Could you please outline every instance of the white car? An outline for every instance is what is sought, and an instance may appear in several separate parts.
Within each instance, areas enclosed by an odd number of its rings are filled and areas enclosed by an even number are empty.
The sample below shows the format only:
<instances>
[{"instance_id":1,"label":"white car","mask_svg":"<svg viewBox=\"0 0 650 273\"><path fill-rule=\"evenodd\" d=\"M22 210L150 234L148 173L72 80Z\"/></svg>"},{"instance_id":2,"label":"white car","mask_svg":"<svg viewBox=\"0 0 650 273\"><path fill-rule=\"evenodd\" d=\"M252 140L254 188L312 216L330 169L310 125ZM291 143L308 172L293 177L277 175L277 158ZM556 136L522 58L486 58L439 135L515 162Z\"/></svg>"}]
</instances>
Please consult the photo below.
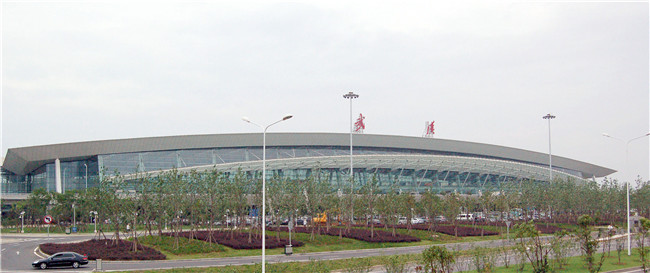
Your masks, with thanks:
<instances>
[{"instance_id":1,"label":"white car","mask_svg":"<svg viewBox=\"0 0 650 273\"><path fill-rule=\"evenodd\" d=\"M399 217L398 222L398 224L402 225L407 224L407 218L405 217Z\"/></svg>"},{"instance_id":2,"label":"white car","mask_svg":"<svg viewBox=\"0 0 650 273\"><path fill-rule=\"evenodd\" d=\"M412 224L424 224L426 222L424 218L420 217L416 217L418 218L412 218L411 221Z\"/></svg>"},{"instance_id":3,"label":"white car","mask_svg":"<svg viewBox=\"0 0 650 273\"><path fill-rule=\"evenodd\" d=\"M456 220L463 221L474 221L474 217L473 214L468 214L462 213L464 214L458 214L458 217L457 215Z\"/></svg>"}]
</instances>

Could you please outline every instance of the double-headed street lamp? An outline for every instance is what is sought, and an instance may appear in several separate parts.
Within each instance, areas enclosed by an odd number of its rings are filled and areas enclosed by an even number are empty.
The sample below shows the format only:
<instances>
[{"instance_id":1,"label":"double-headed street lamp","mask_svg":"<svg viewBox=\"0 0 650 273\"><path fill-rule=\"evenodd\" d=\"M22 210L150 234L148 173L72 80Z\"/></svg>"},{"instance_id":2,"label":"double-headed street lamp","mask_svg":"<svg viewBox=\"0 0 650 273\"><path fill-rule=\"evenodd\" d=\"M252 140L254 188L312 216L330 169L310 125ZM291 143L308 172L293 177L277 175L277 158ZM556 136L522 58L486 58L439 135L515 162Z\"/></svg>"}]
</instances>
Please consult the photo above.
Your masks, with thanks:
<instances>
[{"instance_id":1,"label":"double-headed street lamp","mask_svg":"<svg viewBox=\"0 0 650 273\"><path fill-rule=\"evenodd\" d=\"M269 127L278 123L292 118L292 115L286 115L282 119L270 124L265 127L251 121L246 117L241 118L245 121L259 127L263 130L263 158L262 163L263 167L262 180L263 184L262 185L262 211L261 213L262 217L262 221L261 225L262 229L262 273L265 273L265 230L266 226L265 215L265 209L266 181L265 183L266 177L266 166L265 157L266 151L265 153L266 145L266 132Z\"/></svg>"},{"instance_id":2,"label":"double-headed street lamp","mask_svg":"<svg viewBox=\"0 0 650 273\"><path fill-rule=\"evenodd\" d=\"M543 119L547 119L548 120L549 136L549 182L552 182L552 162L551 143L551 122L550 124L551 119L553 119L557 117L549 113L548 115L543 116Z\"/></svg>"},{"instance_id":3,"label":"double-headed street lamp","mask_svg":"<svg viewBox=\"0 0 650 273\"><path fill-rule=\"evenodd\" d=\"M94 215L94 232L96 235L97 231L97 218L98 212L96 211L90 211L90 214L91 216Z\"/></svg>"},{"instance_id":4,"label":"double-headed street lamp","mask_svg":"<svg viewBox=\"0 0 650 273\"><path fill-rule=\"evenodd\" d=\"M629 185L630 185L629 181L630 180L626 181L627 211L627 242L628 256L632 255L631 254L631 249L630 226L630 194ZM632 141L643 138L643 137L650 136L650 133L645 134L629 140L626 142L621 139L611 136L606 133L601 134L606 137L610 138L626 143L626 149L625 154L626 152L625 165L623 169L628 169L629 153L629 145ZM627 173L630 170L626 170Z\"/></svg>"}]
</instances>

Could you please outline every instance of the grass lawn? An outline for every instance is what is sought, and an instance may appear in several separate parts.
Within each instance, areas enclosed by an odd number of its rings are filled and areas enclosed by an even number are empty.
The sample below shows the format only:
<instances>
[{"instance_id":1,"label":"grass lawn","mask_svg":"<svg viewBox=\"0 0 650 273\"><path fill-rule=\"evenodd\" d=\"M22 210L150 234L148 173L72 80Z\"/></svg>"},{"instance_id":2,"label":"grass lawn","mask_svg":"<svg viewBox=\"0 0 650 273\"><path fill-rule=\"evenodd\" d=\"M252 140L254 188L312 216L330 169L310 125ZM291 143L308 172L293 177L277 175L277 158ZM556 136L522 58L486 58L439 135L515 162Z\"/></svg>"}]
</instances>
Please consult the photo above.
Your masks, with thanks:
<instances>
[{"instance_id":1,"label":"grass lawn","mask_svg":"<svg viewBox=\"0 0 650 273\"><path fill-rule=\"evenodd\" d=\"M334 270L353 269L359 270L350 272L367 272L362 270L374 266L386 264L390 258L396 256L379 256L381 257L356 258L341 260L314 261L306 262L297 262L273 264L267 264L265 272L330 272ZM138 271L139 272L145 272L184 273L196 273L200 272L217 273L256 273L261 272L261 264L254 265L232 266L201 268L187 268L162 270ZM399 258L406 262L415 261L421 255L399 255Z\"/></svg>"},{"instance_id":2,"label":"grass lawn","mask_svg":"<svg viewBox=\"0 0 650 273\"><path fill-rule=\"evenodd\" d=\"M611 252L610 256L606 257L600 272L612 271L612 270L636 267L641 266L640 258L636 249L633 249L631 256L627 256L626 250L621 255L621 262L619 265L618 257L616 252ZM576 257L572 257L568 259L568 264L561 269L558 269L554 272L588 272L583 256L578 256ZM511 265L509 268L501 267L496 268L491 272L500 273L533 272L529 263L526 263L524 268L522 271L518 271L519 265ZM478 271L474 270L472 271L462 271L468 273L473 273ZM550 266L555 266L552 261ZM596 258L599 259L600 255Z\"/></svg>"},{"instance_id":3,"label":"grass lawn","mask_svg":"<svg viewBox=\"0 0 650 273\"><path fill-rule=\"evenodd\" d=\"M387 256L363 258L356 258L341 260L298 262L275 264L268 264L266 268L267 272L329 272L335 270L346 270L342 272L366 272L362 270L355 271L355 269L362 269L374 266L382 266L388 264L390 259L397 257L405 262L413 264L420 258L420 255L413 254L409 255ZM139 272L189 273L201 272L220 273L230 272L235 273L246 273L261 272L261 267L259 263L255 265L215 267L205 268L188 268L164 270L138 271ZM616 253L613 251L611 256L606 258L600 272L604 272L619 269L638 267L640 266L639 256L636 252L630 257L622 253L620 265ZM555 272L587 272L582 257L573 257L568 260L568 265ZM498 273L513 273L517 272L517 265L512 265L508 268L502 267L496 268L491 272ZM527 264L521 272L531 272L530 264ZM472 273L478 271L463 271L466 273Z\"/></svg>"}]
</instances>

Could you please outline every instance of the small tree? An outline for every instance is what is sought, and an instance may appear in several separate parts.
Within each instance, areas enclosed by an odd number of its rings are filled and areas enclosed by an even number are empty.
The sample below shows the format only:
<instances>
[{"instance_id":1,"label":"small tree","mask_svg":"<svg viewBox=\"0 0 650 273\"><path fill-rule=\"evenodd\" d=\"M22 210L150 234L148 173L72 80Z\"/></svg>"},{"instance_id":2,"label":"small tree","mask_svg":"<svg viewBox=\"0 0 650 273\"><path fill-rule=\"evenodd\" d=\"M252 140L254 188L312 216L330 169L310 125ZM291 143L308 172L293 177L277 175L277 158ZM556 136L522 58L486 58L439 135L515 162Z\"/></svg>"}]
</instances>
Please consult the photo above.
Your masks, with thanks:
<instances>
[{"instance_id":1,"label":"small tree","mask_svg":"<svg viewBox=\"0 0 650 273\"><path fill-rule=\"evenodd\" d=\"M474 247L470 252L472 256L471 261L475 268L478 273L491 273L496 263L496 258L492 250L488 248L482 247Z\"/></svg>"},{"instance_id":2,"label":"small tree","mask_svg":"<svg viewBox=\"0 0 650 273\"><path fill-rule=\"evenodd\" d=\"M407 260L402 256L390 256L384 260L384 270L388 273L404 273L408 272L406 265Z\"/></svg>"},{"instance_id":3,"label":"small tree","mask_svg":"<svg viewBox=\"0 0 650 273\"><path fill-rule=\"evenodd\" d=\"M594 219L588 215L583 215L578 218L578 228L575 230L574 235L577 241L580 245L581 249L585 255L585 260L587 267L588 271L592 273L599 272L604 260L606 253L603 253L598 261L596 261L595 255L598 248L599 240L591 235L592 231L591 225L594 223Z\"/></svg>"},{"instance_id":4,"label":"small tree","mask_svg":"<svg viewBox=\"0 0 650 273\"><path fill-rule=\"evenodd\" d=\"M650 237L650 220L645 218L641 218L639 222L640 225L637 236L637 245L642 267L645 273L649 271L650 263L648 260L648 255L650 251L650 247L645 244L646 238Z\"/></svg>"},{"instance_id":5,"label":"small tree","mask_svg":"<svg viewBox=\"0 0 650 273\"><path fill-rule=\"evenodd\" d=\"M368 259L362 258L351 258L346 263L349 267L344 270L344 272L349 273L365 273L370 272L371 266L370 262Z\"/></svg>"},{"instance_id":6,"label":"small tree","mask_svg":"<svg viewBox=\"0 0 650 273\"><path fill-rule=\"evenodd\" d=\"M456 253L448 250L444 247L438 246L431 246L430 248L423 250L422 257L424 265L424 272L431 273L448 273L452 272L452 265L455 261Z\"/></svg>"},{"instance_id":7,"label":"small tree","mask_svg":"<svg viewBox=\"0 0 650 273\"><path fill-rule=\"evenodd\" d=\"M615 238L616 244L616 248L618 259L618 264L621 265L621 255L624 248L625 241L624 237L620 237L616 239Z\"/></svg>"},{"instance_id":8,"label":"small tree","mask_svg":"<svg viewBox=\"0 0 650 273\"><path fill-rule=\"evenodd\" d=\"M533 269L533 273L541 273L550 272L551 270L549 263L549 254L552 250L552 246L547 241L542 239L539 232L535 227L531 219L531 221L515 225L515 229L517 229L516 235L517 245L517 249L525 259L529 261Z\"/></svg>"},{"instance_id":9,"label":"small tree","mask_svg":"<svg viewBox=\"0 0 650 273\"><path fill-rule=\"evenodd\" d=\"M443 201L442 211L447 220L451 222L454 227L454 235L458 237L457 230L457 222L456 218L460 211L461 205L459 195L456 193L450 193L444 197L444 203Z\"/></svg>"},{"instance_id":10,"label":"small tree","mask_svg":"<svg viewBox=\"0 0 650 273\"><path fill-rule=\"evenodd\" d=\"M568 234L569 233L563 230L555 233L553 239L552 250L554 255L555 261L554 259L556 269L563 269L564 265L568 265L568 259L569 251L571 247L572 243L570 240L565 240Z\"/></svg>"}]
</instances>

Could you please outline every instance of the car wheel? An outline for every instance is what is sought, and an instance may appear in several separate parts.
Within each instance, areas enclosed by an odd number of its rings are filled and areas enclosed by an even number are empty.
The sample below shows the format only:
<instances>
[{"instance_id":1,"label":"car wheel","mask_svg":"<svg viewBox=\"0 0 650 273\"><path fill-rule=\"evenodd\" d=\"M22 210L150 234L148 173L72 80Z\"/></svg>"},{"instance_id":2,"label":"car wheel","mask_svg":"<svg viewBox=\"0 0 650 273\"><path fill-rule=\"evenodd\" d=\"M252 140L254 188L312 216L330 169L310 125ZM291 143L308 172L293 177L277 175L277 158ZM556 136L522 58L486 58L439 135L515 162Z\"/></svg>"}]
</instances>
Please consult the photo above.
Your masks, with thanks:
<instances>
[{"instance_id":1,"label":"car wheel","mask_svg":"<svg viewBox=\"0 0 650 273\"><path fill-rule=\"evenodd\" d=\"M79 263L75 261L72 266L74 268L78 268L79 267Z\"/></svg>"},{"instance_id":2,"label":"car wheel","mask_svg":"<svg viewBox=\"0 0 650 273\"><path fill-rule=\"evenodd\" d=\"M47 268L47 264L45 263L41 263L39 267L42 269L46 269Z\"/></svg>"}]
</instances>

